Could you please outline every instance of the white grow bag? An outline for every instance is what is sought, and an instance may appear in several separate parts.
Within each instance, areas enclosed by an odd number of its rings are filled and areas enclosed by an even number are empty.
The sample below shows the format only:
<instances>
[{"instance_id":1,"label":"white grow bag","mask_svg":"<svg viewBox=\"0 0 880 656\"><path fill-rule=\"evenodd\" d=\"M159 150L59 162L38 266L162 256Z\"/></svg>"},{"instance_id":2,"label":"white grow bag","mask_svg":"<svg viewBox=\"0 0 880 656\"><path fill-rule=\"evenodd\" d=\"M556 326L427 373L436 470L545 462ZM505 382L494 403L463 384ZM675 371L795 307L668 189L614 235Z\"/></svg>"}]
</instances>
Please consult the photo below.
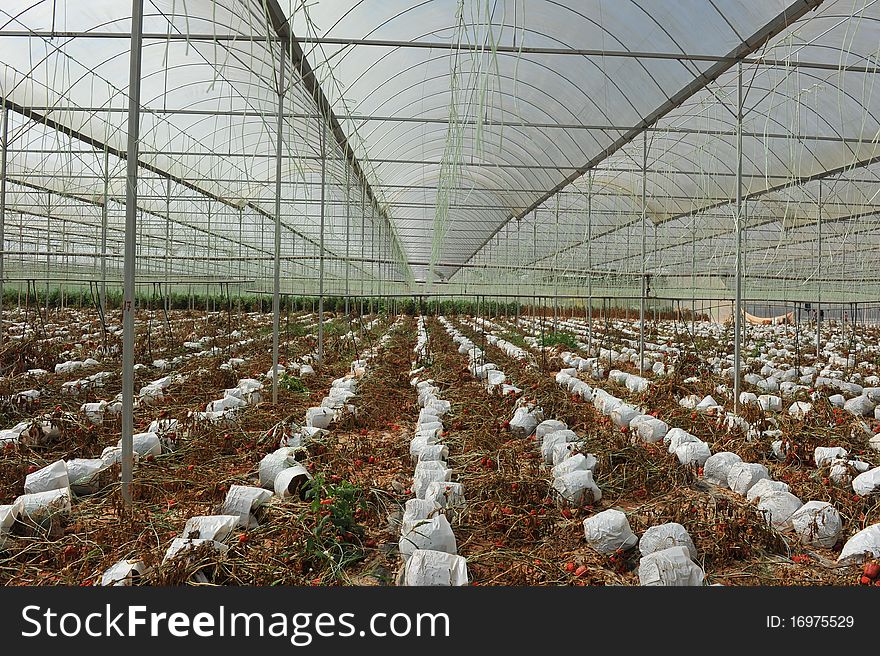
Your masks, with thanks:
<instances>
[{"instance_id":1,"label":"white grow bag","mask_svg":"<svg viewBox=\"0 0 880 656\"><path fill-rule=\"evenodd\" d=\"M703 586L705 575L702 569L692 561L687 548L683 546L675 546L646 555L640 560L638 572L640 585L645 586Z\"/></svg>"},{"instance_id":2,"label":"white grow bag","mask_svg":"<svg viewBox=\"0 0 880 656\"><path fill-rule=\"evenodd\" d=\"M453 554L457 554L457 547L456 540L451 527L445 515L440 514L431 518L422 520L405 527L407 531L403 532L399 540L399 550L404 558L409 558L416 549L425 549Z\"/></svg>"},{"instance_id":3,"label":"white grow bag","mask_svg":"<svg viewBox=\"0 0 880 656\"><path fill-rule=\"evenodd\" d=\"M791 516L791 521L794 531L798 536L803 544L816 546L824 548L832 548L838 540L842 529L842 520L840 514L830 503L814 500L806 503Z\"/></svg>"},{"instance_id":4,"label":"white grow bag","mask_svg":"<svg viewBox=\"0 0 880 656\"><path fill-rule=\"evenodd\" d=\"M620 511L609 509L586 519L583 522L585 537L590 546L600 553L613 553L619 549L626 550L637 545L638 539L631 529L624 513Z\"/></svg>"},{"instance_id":5,"label":"white grow bag","mask_svg":"<svg viewBox=\"0 0 880 656\"><path fill-rule=\"evenodd\" d=\"M413 551L405 566L403 578L403 586L463 586L468 584L468 575L466 561L463 557L443 552L419 549Z\"/></svg>"}]
</instances>

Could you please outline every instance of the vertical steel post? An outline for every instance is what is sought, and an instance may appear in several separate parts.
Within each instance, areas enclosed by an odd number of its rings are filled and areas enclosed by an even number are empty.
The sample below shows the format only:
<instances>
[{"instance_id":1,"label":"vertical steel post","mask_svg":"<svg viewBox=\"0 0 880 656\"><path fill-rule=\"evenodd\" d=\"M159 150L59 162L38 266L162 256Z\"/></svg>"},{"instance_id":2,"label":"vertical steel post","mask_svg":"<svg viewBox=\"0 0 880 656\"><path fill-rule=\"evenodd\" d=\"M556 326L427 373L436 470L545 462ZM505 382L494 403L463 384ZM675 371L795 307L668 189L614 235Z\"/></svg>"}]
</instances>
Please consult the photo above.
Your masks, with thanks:
<instances>
[{"instance_id":1,"label":"vertical steel post","mask_svg":"<svg viewBox=\"0 0 880 656\"><path fill-rule=\"evenodd\" d=\"M135 291L137 228L137 194L142 45L143 15L143 0L132 0L132 6L127 147L126 154L126 206L123 278L123 347L122 370L122 496L126 506L132 505L131 490L133 462L133 441L134 361L135 333Z\"/></svg>"},{"instance_id":2,"label":"vertical steel post","mask_svg":"<svg viewBox=\"0 0 880 656\"><path fill-rule=\"evenodd\" d=\"M592 310L593 303L592 258L592 170L588 174L587 211L587 247L588 291L589 306L588 309L588 354L592 357L593 351L593 333Z\"/></svg>"},{"instance_id":3,"label":"vertical steel post","mask_svg":"<svg viewBox=\"0 0 880 656\"><path fill-rule=\"evenodd\" d=\"M318 335L318 361L323 362L324 350L324 256L324 240L326 185L326 137L327 127L322 118L321 147L321 179L319 243L319 312Z\"/></svg>"},{"instance_id":4,"label":"vertical steel post","mask_svg":"<svg viewBox=\"0 0 880 656\"><path fill-rule=\"evenodd\" d=\"M350 264L349 260L350 256L350 171L346 162L345 187L346 185L345 200L345 217L346 221L345 234L345 314L348 319L350 315Z\"/></svg>"},{"instance_id":5,"label":"vertical steel post","mask_svg":"<svg viewBox=\"0 0 880 656\"><path fill-rule=\"evenodd\" d=\"M164 273L166 289L166 296L164 300L165 310L167 313L170 309L170 268L171 240L171 224L170 213L171 191L172 182L170 176L166 182L166 207L165 244Z\"/></svg>"},{"instance_id":6,"label":"vertical steel post","mask_svg":"<svg viewBox=\"0 0 880 656\"><path fill-rule=\"evenodd\" d=\"M742 192L742 162L743 158L742 143L743 96L742 83L742 61L737 61L737 77L736 152L737 161L736 166L736 197L735 218L736 240L735 269L736 279L735 283L734 332L734 411L738 413L740 404L741 372L741 335L742 313Z\"/></svg>"},{"instance_id":7,"label":"vertical steel post","mask_svg":"<svg viewBox=\"0 0 880 656\"><path fill-rule=\"evenodd\" d=\"M105 147L104 160L104 181L101 232L101 276L100 301L102 312L106 315L107 308L106 297L107 257L108 210L109 194L109 151Z\"/></svg>"},{"instance_id":8,"label":"vertical steel post","mask_svg":"<svg viewBox=\"0 0 880 656\"><path fill-rule=\"evenodd\" d=\"M823 263L821 222L822 216L822 186L821 181L819 181L817 197L817 296L816 319L816 357L819 358L821 351L821 316L822 312L821 305Z\"/></svg>"},{"instance_id":9,"label":"vertical steel post","mask_svg":"<svg viewBox=\"0 0 880 656\"><path fill-rule=\"evenodd\" d=\"M3 103L2 124L0 128L0 160L0 345L4 344L4 333L2 320L3 316L4 277L5 253L5 221L8 142L8 110L4 99Z\"/></svg>"},{"instance_id":10,"label":"vertical steel post","mask_svg":"<svg viewBox=\"0 0 880 656\"><path fill-rule=\"evenodd\" d=\"M639 349L639 374L644 376L645 322L646 286L646 230L647 216L646 193L647 159L647 130L643 134L643 155L642 178L642 217L641 226L642 230L641 237L641 287L640 310Z\"/></svg>"},{"instance_id":11,"label":"vertical steel post","mask_svg":"<svg viewBox=\"0 0 880 656\"><path fill-rule=\"evenodd\" d=\"M273 312L272 373L272 393L273 405L277 405L278 401L279 376L278 372L279 356L280 298L280 257L281 235L281 199L282 177L283 139L283 118L286 74L285 67L285 47L284 42L279 42L278 102L276 145L275 215L274 238Z\"/></svg>"}]
</instances>

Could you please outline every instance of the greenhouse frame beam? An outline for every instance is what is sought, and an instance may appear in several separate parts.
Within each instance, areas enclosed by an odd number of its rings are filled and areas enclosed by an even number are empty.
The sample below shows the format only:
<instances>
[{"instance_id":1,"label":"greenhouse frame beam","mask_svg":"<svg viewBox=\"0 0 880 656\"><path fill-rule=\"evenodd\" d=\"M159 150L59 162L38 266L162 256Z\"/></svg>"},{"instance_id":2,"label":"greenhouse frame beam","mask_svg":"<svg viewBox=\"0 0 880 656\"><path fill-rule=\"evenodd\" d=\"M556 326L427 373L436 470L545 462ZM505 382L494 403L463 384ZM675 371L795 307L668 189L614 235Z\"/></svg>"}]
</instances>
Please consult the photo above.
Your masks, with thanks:
<instances>
[{"instance_id":1,"label":"greenhouse frame beam","mask_svg":"<svg viewBox=\"0 0 880 656\"><path fill-rule=\"evenodd\" d=\"M542 122L524 121L512 118L508 120L487 119L479 121L472 119L460 119L456 123L463 126L489 126L580 131L623 132L638 129L640 126L626 125ZM142 107L141 114L213 116L274 119L277 115L273 112L238 110ZM865 143L863 138L813 134L743 131L743 137L763 139L785 139L842 143ZM358 122L381 122L435 124L447 125L449 119L438 117L399 116L366 114L337 114L337 119ZM112 107L64 105L29 105L29 110L42 113L53 112L74 112L94 114L122 113L126 109L119 107ZM661 134L673 134L736 137L736 130L703 129L652 125L643 129ZM285 112L284 118L295 119L321 120L321 114L301 112ZM377 182L374 187L385 186ZM546 191L542 189L534 192Z\"/></svg>"},{"instance_id":2,"label":"greenhouse frame beam","mask_svg":"<svg viewBox=\"0 0 880 656\"><path fill-rule=\"evenodd\" d=\"M5 103L9 109L33 121L90 146L96 151L106 151L123 161L127 160L125 152L82 133L59 124L47 116L32 111L0 95L0 103ZM201 196L204 200L213 201L234 209L241 209L241 203L219 196L167 171L139 160L138 166L162 179L169 179ZM272 214L252 201L245 201L244 205L270 221L274 220ZM315 247L319 246L313 239L303 234L287 223L281 224L291 233L303 239ZM8 153L55 154L56 150L32 149L9 149ZM139 151L142 155L173 154L168 151L161 153L157 151ZM241 153L216 154L210 155L226 157L242 156ZM178 152L179 156L192 155L192 152ZM47 192L61 194L65 193L43 188ZM141 209L141 211L157 216L161 215ZM251 157L260 157L253 153ZM309 157L297 157L302 160ZM275 157L267 154L266 157ZM85 202L83 198L77 198Z\"/></svg>"},{"instance_id":3,"label":"greenhouse frame beam","mask_svg":"<svg viewBox=\"0 0 880 656\"><path fill-rule=\"evenodd\" d=\"M57 191L40 185L23 181L17 176L9 178L10 183L30 189L40 193L47 193L95 207L105 207L101 201L68 192ZM178 219L170 219L175 224L201 234L209 234L205 228L187 223ZM159 212L138 207L138 211L143 215L147 215L160 219L166 219L171 218ZM14 213L50 218L48 215L20 209L9 210ZM233 238L219 234L214 235L222 240L237 244ZM50 216L57 220L74 221L71 217ZM249 248L258 252L268 252L255 245L248 245ZM177 241L182 245L200 246L195 242ZM119 232L125 228L109 227L107 229ZM123 201L112 197L108 199L123 205ZM148 232L148 237L158 239L157 235ZM148 195L138 196L142 199L150 199ZM80 225L94 225L82 221Z\"/></svg>"},{"instance_id":4,"label":"greenhouse frame beam","mask_svg":"<svg viewBox=\"0 0 880 656\"><path fill-rule=\"evenodd\" d=\"M277 113L275 155L276 174L275 187L274 235L272 311L273 315L272 332L272 404L277 406L280 381L279 369L280 294L281 209L283 152L284 142L283 135L284 121L283 117L284 107L286 72L286 51L283 41L279 49L277 101Z\"/></svg>"},{"instance_id":5,"label":"greenhouse frame beam","mask_svg":"<svg viewBox=\"0 0 880 656\"><path fill-rule=\"evenodd\" d=\"M0 346L4 346L5 334L3 323L4 270L5 260L5 233L6 211L8 136L8 109L4 102L2 108L2 113L0 129Z\"/></svg>"},{"instance_id":6,"label":"greenhouse frame beam","mask_svg":"<svg viewBox=\"0 0 880 656\"><path fill-rule=\"evenodd\" d=\"M143 17L143 0L132 0L132 15L129 80L129 100L126 185L123 312L122 402L122 428L121 433L122 455L122 496L126 508L130 508L132 503L131 487L133 464L133 431L135 312L135 294L137 227L137 185L139 169L138 147L139 147L141 72Z\"/></svg>"},{"instance_id":7,"label":"greenhouse frame beam","mask_svg":"<svg viewBox=\"0 0 880 656\"><path fill-rule=\"evenodd\" d=\"M801 239L791 240L781 246L777 243L749 247L745 250L746 255L771 250L782 249L809 243L812 237L805 237ZM825 218L820 223L831 224L852 221L880 215L880 208L853 213L842 216ZM718 226L718 231L695 240L700 242L734 234L734 230ZM780 217L760 217L760 221L749 227L754 228L780 222ZM658 248L657 253L683 247L692 241L679 241ZM876 226L867 226L860 229L853 229L848 232L847 236L876 232ZM607 260L603 264L607 265L626 261L632 257L623 256ZM685 264L683 260L677 260L666 265L667 269ZM796 230L804 230L813 226L815 221L797 226ZM833 235L832 238L844 237L847 235ZM749 220L756 219L753 215ZM820 221L817 217L816 222Z\"/></svg>"},{"instance_id":8,"label":"greenhouse frame beam","mask_svg":"<svg viewBox=\"0 0 880 656\"><path fill-rule=\"evenodd\" d=\"M396 239L392 220L380 208L378 199L360 164L336 115L317 78L300 45L301 38L294 35L289 21L277 0L253 0L254 5L261 10L265 9L272 26L282 43L282 49L288 44L291 58L291 70L298 71L302 82L310 94L325 122L330 129L345 159L364 189L371 204L375 206L389 227L391 238Z\"/></svg>"},{"instance_id":9,"label":"greenhouse frame beam","mask_svg":"<svg viewBox=\"0 0 880 656\"><path fill-rule=\"evenodd\" d=\"M506 223L515 218L522 218L579 178L588 170L596 167L638 136L646 128L654 124L664 116L693 96L730 69L735 63L740 61L766 43L773 35L777 34L811 10L819 6L823 0L798 0L763 26L722 59L716 62L671 96L659 106L645 116L634 129L625 133L585 164L575 169L574 173L568 176L545 193L522 211L502 222L474 251L469 260L485 246Z\"/></svg>"},{"instance_id":10,"label":"greenhouse frame beam","mask_svg":"<svg viewBox=\"0 0 880 656\"><path fill-rule=\"evenodd\" d=\"M742 62L737 62L737 104L736 113L737 129L736 156L737 160L736 167L737 174L736 185L735 223L736 230L735 275L734 356L734 412L738 414L740 406L741 372L741 355L743 304L742 293L743 271L742 261L743 211L742 176L743 159L742 136L741 131L743 116L744 102L742 76Z\"/></svg>"},{"instance_id":11,"label":"greenhouse frame beam","mask_svg":"<svg viewBox=\"0 0 880 656\"><path fill-rule=\"evenodd\" d=\"M542 47L497 45L492 48L499 54L532 54L606 58L651 59L734 64L737 60L734 55L692 54L669 52ZM471 51L482 52L486 49L483 44L421 41L366 39L304 36L295 38L302 44L421 49ZM189 33L185 34L145 33L142 39L150 41L170 41L247 42L252 41L262 43L287 39L287 35L228 34ZM741 60L748 65L826 70L863 73L879 73L880 69L874 66L844 65L763 57L747 57ZM89 31L1 30L0 38L22 38L67 39L87 38L98 39L121 39L129 37L126 33ZM822 3L811 3L807 10ZM789 23L803 16L804 11ZM270 0L270 7L274 2Z\"/></svg>"}]
</instances>

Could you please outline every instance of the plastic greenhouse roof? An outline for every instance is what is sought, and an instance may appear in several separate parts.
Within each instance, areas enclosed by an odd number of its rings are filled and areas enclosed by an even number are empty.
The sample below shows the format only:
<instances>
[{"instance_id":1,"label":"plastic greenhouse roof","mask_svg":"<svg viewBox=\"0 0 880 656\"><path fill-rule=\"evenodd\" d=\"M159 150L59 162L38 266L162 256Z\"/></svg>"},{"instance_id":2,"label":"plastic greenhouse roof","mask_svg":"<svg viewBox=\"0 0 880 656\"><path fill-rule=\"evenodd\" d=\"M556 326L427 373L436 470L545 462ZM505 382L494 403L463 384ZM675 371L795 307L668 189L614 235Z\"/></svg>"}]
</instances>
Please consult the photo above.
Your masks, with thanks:
<instances>
[{"instance_id":1,"label":"plastic greenhouse roof","mask_svg":"<svg viewBox=\"0 0 880 656\"><path fill-rule=\"evenodd\" d=\"M747 294L793 298L880 299L876 261L880 108L876 86L880 7L876 0L663 1L399 0L303 3L292 0L146 0L141 84L139 274L149 279L239 280L264 287L272 271L279 88L283 90L281 216L284 277L290 291L313 290L317 269L323 266L333 291L349 283L357 291L434 291L567 294L636 292L643 263L655 293L685 298L710 288L729 299L735 259L739 65L742 76L743 267ZM102 220L106 206L108 275L119 278L124 214L130 2L7 0L0 9L0 94L9 108L5 254L8 277L62 274L72 280L93 278L98 270ZM292 64L279 76L282 48Z\"/></svg>"}]
</instances>

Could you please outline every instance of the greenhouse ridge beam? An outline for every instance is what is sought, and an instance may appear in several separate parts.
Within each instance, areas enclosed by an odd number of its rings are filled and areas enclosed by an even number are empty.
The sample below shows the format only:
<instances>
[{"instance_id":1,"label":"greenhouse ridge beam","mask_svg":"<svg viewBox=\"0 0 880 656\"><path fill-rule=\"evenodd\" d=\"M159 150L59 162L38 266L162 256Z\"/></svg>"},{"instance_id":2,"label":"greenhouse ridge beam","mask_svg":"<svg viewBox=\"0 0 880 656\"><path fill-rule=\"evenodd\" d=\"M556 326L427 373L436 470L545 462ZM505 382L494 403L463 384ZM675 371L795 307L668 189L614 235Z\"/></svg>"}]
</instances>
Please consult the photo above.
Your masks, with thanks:
<instances>
[{"instance_id":1,"label":"greenhouse ridge beam","mask_svg":"<svg viewBox=\"0 0 880 656\"><path fill-rule=\"evenodd\" d=\"M584 165L545 193L524 210L502 222L474 251L468 260L472 259L512 218L521 219L544 203L553 196L636 138L645 128L653 124L694 95L731 68L735 62L740 61L764 44L774 35L780 32L811 10L819 6L823 0L799 0L788 7L727 55L723 61L718 61L670 97L641 121L636 128L627 132Z\"/></svg>"}]
</instances>

